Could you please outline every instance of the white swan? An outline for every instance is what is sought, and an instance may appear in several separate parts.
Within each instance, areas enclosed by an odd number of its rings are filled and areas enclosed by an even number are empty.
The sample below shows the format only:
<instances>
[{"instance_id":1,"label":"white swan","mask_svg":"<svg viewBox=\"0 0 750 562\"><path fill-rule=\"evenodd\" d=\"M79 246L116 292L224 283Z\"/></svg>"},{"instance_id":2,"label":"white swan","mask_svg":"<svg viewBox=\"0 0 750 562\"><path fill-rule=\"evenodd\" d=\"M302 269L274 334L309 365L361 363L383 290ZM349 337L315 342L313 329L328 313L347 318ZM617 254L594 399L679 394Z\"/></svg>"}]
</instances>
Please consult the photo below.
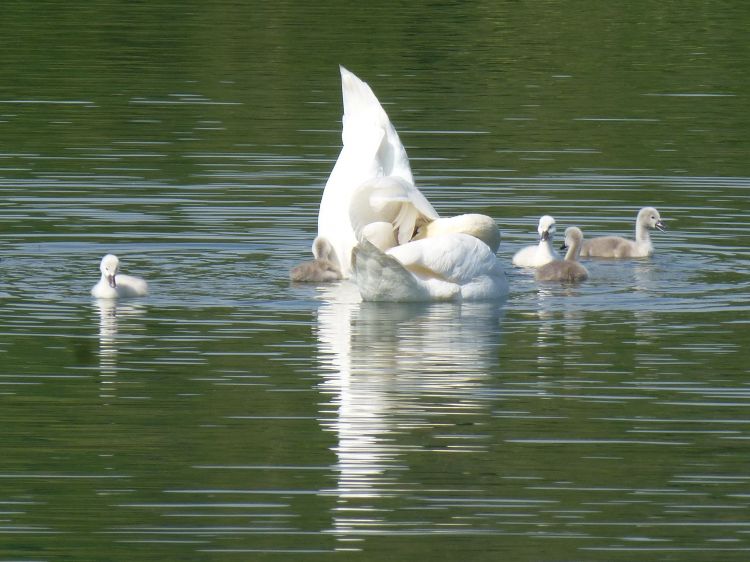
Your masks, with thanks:
<instances>
[{"instance_id":1,"label":"white swan","mask_svg":"<svg viewBox=\"0 0 750 562\"><path fill-rule=\"evenodd\" d=\"M396 246L383 252L365 239L353 249L353 263L356 282L363 300L397 302L428 301L499 300L507 296L508 286L504 271L495 254L485 242L474 236L463 233L442 234Z\"/></svg>"},{"instance_id":2,"label":"white swan","mask_svg":"<svg viewBox=\"0 0 750 562\"><path fill-rule=\"evenodd\" d=\"M565 232L565 242L563 248L567 248L566 254L563 260L555 260L544 265L536 269L535 274L536 281L552 281L570 283L582 282L588 278L588 272L586 268L577 261L583 240L583 232L577 227L568 227Z\"/></svg>"},{"instance_id":3,"label":"white swan","mask_svg":"<svg viewBox=\"0 0 750 562\"><path fill-rule=\"evenodd\" d=\"M556 259L558 259L558 255L552 246L552 242L555 231L555 219L549 215L545 215L540 218L538 225L539 242L538 245L525 247L520 250L513 256L512 261L513 265L524 267L539 267Z\"/></svg>"},{"instance_id":4,"label":"white swan","mask_svg":"<svg viewBox=\"0 0 750 562\"><path fill-rule=\"evenodd\" d=\"M661 231L666 230L659 213L654 207L644 207L638 212L635 229L635 241L616 236L597 237L583 242L581 256L588 257L625 258L647 257L652 255L654 250L650 236L649 231L655 228Z\"/></svg>"},{"instance_id":5,"label":"white swan","mask_svg":"<svg viewBox=\"0 0 750 562\"><path fill-rule=\"evenodd\" d=\"M333 250L327 240L316 236L312 246L312 251L315 259L301 263L290 270L290 280L296 282L332 282L341 279L341 273L337 266L332 259Z\"/></svg>"},{"instance_id":6,"label":"white swan","mask_svg":"<svg viewBox=\"0 0 750 562\"><path fill-rule=\"evenodd\" d=\"M400 244L410 240L418 225L438 218L438 213L415 186L406 152L394 127L369 86L352 73L341 66L342 90L344 110L342 132L343 147L325 186L320 205L318 220L318 237L325 239L333 249L332 259L345 279L351 275L351 250L357 243L357 236L368 224L380 222L393 224L395 240Z\"/></svg>"},{"instance_id":7,"label":"white swan","mask_svg":"<svg viewBox=\"0 0 750 562\"><path fill-rule=\"evenodd\" d=\"M102 259L100 265L101 277L99 281L91 290L92 297L101 298L135 297L144 296L148 294L147 282L140 278L119 273L119 259L114 254L107 254Z\"/></svg>"}]
</instances>

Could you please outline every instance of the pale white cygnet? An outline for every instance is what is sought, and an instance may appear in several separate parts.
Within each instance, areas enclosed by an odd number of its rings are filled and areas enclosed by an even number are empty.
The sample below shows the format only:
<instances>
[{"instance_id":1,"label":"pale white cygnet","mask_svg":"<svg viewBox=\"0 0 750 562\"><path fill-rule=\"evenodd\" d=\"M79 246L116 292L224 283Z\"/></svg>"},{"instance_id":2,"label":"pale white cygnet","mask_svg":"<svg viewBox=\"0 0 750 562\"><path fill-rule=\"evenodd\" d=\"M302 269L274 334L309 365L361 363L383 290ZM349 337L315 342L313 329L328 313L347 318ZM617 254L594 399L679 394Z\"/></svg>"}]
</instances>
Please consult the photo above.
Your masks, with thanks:
<instances>
[{"instance_id":1,"label":"pale white cygnet","mask_svg":"<svg viewBox=\"0 0 750 562\"><path fill-rule=\"evenodd\" d=\"M342 278L341 272L336 259L333 248L328 240L320 236L315 238L312 247L312 251L315 259L301 263L290 270L290 280L296 282L315 282L315 283L336 281Z\"/></svg>"},{"instance_id":2,"label":"pale white cygnet","mask_svg":"<svg viewBox=\"0 0 750 562\"><path fill-rule=\"evenodd\" d=\"M549 215L545 215L540 218L538 226L539 241L538 245L533 245L525 247L520 250L513 256L512 261L513 265L524 267L539 267L559 258L551 243L555 232L555 219Z\"/></svg>"},{"instance_id":3,"label":"pale white cygnet","mask_svg":"<svg viewBox=\"0 0 750 562\"><path fill-rule=\"evenodd\" d=\"M577 261L583 240L583 232L577 227L568 227L565 232L565 242L562 248L568 248L564 260L555 260L544 265L538 268L535 273L535 277L537 281L551 281L569 283L574 283L583 281L588 278L588 272L586 268Z\"/></svg>"},{"instance_id":4,"label":"pale white cygnet","mask_svg":"<svg viewBox=\"0 0 750 562\"><path fill-rule=\"evenodd\" d=\"M147 282L140 278L119 273L119 259L114 254L107 254L102 259L100 265L101 277L98 283L92 288L91 293L93 297L100 298L136 297L148 295L148 289Z\"/></svg>"},{"instance_id":5,"label":"pale white cygnet","mask_svg":"<svg viewBox=\"0 0 750 562\"><path fill-rule=\"evenodd\" d=\"M580 255L584 257L629 258L647 257L652 255L654 250L650 236L649 231L655 228L661 231L665 231L665 227L661 220L659 212L654 207L645 207L640 210L637 216L635 230L635 241L617 236L610 236L598 237L584 241Z\"/></svg>"}]
</instances>

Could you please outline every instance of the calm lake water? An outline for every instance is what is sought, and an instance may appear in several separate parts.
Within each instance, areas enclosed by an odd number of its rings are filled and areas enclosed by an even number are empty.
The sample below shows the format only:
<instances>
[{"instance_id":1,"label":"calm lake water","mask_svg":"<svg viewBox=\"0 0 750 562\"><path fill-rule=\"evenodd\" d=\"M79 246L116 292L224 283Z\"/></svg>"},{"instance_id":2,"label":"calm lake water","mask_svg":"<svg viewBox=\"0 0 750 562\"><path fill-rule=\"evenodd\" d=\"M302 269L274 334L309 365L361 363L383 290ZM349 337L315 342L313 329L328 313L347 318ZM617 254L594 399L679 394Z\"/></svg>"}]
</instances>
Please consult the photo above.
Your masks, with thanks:
<instances>
[{"instance_id":1,"label":"calm lake water","mask_svg":"<svg viewBox=\"0 0 750 562\"><path fill-rule=\"evenodd\" d=\"M750 556L750 223L749 9L744 3L586 3L573 9L563 2L385 3L369 7L336 1L323 8L307 3L126 3L99 1L81 6L16 2L4 4L0 100L0 561L207 560L532 560L536 561L747 560ZM289 284L288 269L309 256L322 189L340 148L340 63L371 84L404 140L418 185L442 215L478 211L495 217L504 236L499 252L512 286L503 304L386 305L360 302L355 287L345 282L328 286ZM659 208L669 231L654 234L654 258L623 262L589 260L590 281L573 288L538 284L528 272L512 268L510 258L519 247L534 242L538 216L554 214L559 230L578 224L587 235L632 234L636 211L645 204ZM98 303L89 296L103 253L119 254L123 270L149 279L149 298Z\"/></svg>"}]
</instances>

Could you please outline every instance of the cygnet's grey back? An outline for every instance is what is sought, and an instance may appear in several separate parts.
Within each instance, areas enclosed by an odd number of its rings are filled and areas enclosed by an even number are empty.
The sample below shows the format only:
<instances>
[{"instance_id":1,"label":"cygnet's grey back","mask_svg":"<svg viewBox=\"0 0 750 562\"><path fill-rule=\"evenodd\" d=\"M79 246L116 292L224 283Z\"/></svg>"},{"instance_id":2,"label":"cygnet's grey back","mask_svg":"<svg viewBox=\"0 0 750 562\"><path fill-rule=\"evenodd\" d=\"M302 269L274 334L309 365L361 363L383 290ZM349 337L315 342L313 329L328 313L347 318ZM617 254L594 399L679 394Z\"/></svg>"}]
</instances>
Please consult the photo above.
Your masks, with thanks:
<instances>
[{"instance_id":1,"label":"cygnet's grey back","mask_svg":"<svg viewBox=\"0 0 750 562\"><path fill-rule=\"evenodd\" d=\"M584 242L581 252L581 256L586 257L633 258L636 251L635 242L618 236L605 236L591 239Z\"/></svg>"},{"instance_id":2,"label":"cygnet's grey back","mask_svg":"<svg viewBox=\"0 0 750 562\"><path fill-rule=\"evenodd\" d=\"M565 243L564 247L568 247L564 260L556 260L546 264L536 270L535 277L537 281L575 283L583 281L588 278L588 272L584 266L580 264L577 260L583 240L583 233L578 227L569 227L565 232Z\"/></svg>"},{"instance_id":3,"label":"cygnet's grey back","mask_svg":"<svg viewBox=\"0 0 750 562\"><path fill-rule=\"evenodd\" d=\"M290 280L296 282L312 282L316 283L325 282L332 282L341 279L341 272L331 261L320 258L304 262L296 266L290 270Z\"/></svg>"}]
</instances>

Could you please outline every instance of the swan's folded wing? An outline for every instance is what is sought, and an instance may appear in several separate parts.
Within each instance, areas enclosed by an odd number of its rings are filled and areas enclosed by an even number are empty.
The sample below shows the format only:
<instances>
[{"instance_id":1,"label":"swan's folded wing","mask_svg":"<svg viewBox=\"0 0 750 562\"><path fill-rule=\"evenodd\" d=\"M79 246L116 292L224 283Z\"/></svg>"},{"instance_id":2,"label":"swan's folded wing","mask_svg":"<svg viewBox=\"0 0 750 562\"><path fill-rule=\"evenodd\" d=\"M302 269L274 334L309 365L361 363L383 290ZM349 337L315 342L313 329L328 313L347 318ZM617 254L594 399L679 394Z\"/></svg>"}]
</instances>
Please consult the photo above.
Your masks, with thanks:
<instances>
[{"instance_id":1,"label":"swan's folded wing","mask_svg":"<svg viewBox=\"0 0 750 562\"><path fill-rule=\"evenodd\" d=\"M502 269L496 257L484 243L475 237L461 233L454 233L436 236L392 248L387 253L395 258L408 270L421 277L430 277L460 284L466 283L481 275L502 275Z\"/></svg>"},{"instance_id":2,"label":"swan's folded wing","mask_svg":"<svg viewBox=\"0 0 750 562\"><path fill-rule=\"evenodd\" d=\"M367 241L362 241L353 251L353 264L356 282L363 300L372 301L405 302L439 300L452 300L459 294L460 288L456 285L439 278L417 277L412 271L408 270L395 258L381 251Z\"/></svg>"},{"instance_id":3,"label":"swan's folded wing","mask_svg":"<svg viewBox=\"0 0 750 562\"><path fill-rule=\"evenodd\" d=\"M364 239L353 249L353 264L355 279L361 295L364 301L401 300L400 295L411 295L427 300L428 296L414 277L394 258L385 254ZM418 300L414 298L410 300Z\"/></svg>"}]
</instances>

